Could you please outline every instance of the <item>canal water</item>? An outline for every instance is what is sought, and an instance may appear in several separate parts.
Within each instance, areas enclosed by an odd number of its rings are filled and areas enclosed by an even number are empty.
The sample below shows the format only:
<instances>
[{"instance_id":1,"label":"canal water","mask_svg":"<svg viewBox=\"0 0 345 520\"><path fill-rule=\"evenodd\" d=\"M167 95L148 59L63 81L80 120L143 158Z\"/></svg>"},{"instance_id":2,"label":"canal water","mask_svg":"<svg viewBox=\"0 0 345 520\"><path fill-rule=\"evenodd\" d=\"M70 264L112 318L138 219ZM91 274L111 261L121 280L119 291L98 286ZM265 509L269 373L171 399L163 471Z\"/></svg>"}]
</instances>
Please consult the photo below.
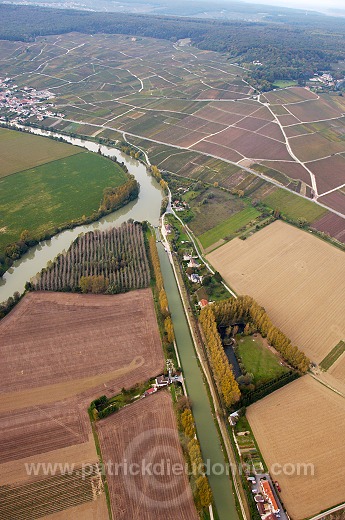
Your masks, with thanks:
<instances>
[{"instance_id":1,"label":"canal water","mask_svg":"<svg viewBox=\"0 0 345 520\"><path fill-rule=\"evenodd\" d=\"M238 520L230 479L224 471L225 461L213 416L208 396L196 355L171 264L162 244L157 244L165 287L172 316L178 349L189 395L192 403L192 407L204 460L215 471L209 475L209 479L220 520ZM139 198L117 211L92 224L64 231L47 241L41 243L32 249L12 266L0 281L0 301L5 300L16 291L23 292L25 283L39 272L47 263L69 247L78 235L96 229L106 229L114 225L119 225L130 218L140 221L148 220L152 225L158 225L162 196L162 192L159 185L147 172L145 166L114 149L102 146L101 151L104 155L117 157L119 161L123 161L132 175L140 182ZM98 152L99 145L78 139L61 136L73 144L84 147L93 152ZM49 132L44 132L37 129L33 129L38 135L49 135Z\"/></svg>"},{"instance_id":2,"label":"canal water","mask_svg":"<svg viewBox=\"0 0 345 520\"><path fill-rule=\"evenodd\" d=\"M209 480L213 493L217 510L220 520L238 520L230 479L225 473L221 474L221 470L225 468L224 456L211 408L208 395L199 366L188 324L184 311L178 288L171 264L162 244L158 244L160 262L170 310L174 326L176 341L188 392L197 428L197 433L205 462L211 470Z\"/></svg>"}]
</instances>

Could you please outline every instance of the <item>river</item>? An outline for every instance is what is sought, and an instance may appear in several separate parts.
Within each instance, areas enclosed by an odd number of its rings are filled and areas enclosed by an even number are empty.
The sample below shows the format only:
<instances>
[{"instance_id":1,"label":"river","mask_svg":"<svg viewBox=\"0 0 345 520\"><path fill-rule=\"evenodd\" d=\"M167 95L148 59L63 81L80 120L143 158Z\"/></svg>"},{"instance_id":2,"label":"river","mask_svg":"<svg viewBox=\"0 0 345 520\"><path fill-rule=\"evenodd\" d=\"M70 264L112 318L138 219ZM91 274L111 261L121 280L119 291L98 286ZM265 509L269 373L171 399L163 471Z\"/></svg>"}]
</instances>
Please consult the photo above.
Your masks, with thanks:
<instances>
[{"instance_id":1,"label":"river","mask_svg":"<svg viewBox=\"0 0 345 520\"><path fill-rule=\"evenodd\" d=\"M140 182L140 189L139 198L117 211L92 224L64 231L47 241L41 243L32 249L12 266L0 281L0 301L4 300L10 296L16 291L22 292L27 281L44 267L60 253L68 248L73 241L79 234L96 229L105 229L114 224L118 225L130 218L140 221L147 220L154 225L158 226L162 196L162 192L158 183L148 174L144 165L119 152L117 149L101 146L101 152L108 156L115 156L126 165L129 171ZM175 331L176 341L196 424L197 432L205 462L209 461L209 465L219 471L225 467L224 457L203 377L197 361L196 355L171 264L162 244L158 244L158 250L164 282ZM217 475L213 473L209 477L218 514L220 520L237 520L238 516L236 511L235 502L229 477L224 473ZM78 139L61 136L72 144L82 146L93 152L97 152L100 145ZM34 129L38 135L49 135L49 133Z\"/></svg>"},{"instance_id":2,"label":"river","mask_svg":"<svg viewBox=\"0 0 345 520\"><path fill-rule=\"evenodd\" d=\"M98 229L106 229L113 225L119 225L129 219L140 221L147 220L153 224L158 226L162 196L162 192L158 183L147 173L145 165L113 148L101 146L101 153L107 156L116 156L119 162L123 161L130 173L134 175L140 185L139 197L119 210L110 214L96 222L88 225L79 226L71 230L66 230L32 248L8 270L0 280L0 303L17 291L22 293L26 282L35 275L61 252L68 249L71 243L76 239L79 234ZM57 134L53 134L58 137L62 137L71 144L84 147L93 152L98 152L99 144ZM33 133L45 136L51 132L45 132L38 129L33 129Z\"/></svg>"}]
</instances>

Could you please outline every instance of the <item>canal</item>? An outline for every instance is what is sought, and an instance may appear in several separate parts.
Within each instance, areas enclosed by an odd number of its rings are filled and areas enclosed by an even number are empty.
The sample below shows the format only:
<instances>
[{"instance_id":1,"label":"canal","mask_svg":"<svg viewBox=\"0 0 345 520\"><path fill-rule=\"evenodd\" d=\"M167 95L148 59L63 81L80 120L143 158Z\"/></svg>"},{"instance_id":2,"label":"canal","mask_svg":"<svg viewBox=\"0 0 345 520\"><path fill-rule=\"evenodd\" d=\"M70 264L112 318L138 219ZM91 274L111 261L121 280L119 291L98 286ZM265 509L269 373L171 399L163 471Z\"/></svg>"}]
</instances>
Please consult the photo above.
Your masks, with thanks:
<instances>
[{"instance_id":1,"label":"canal","mask_svg":"<svg viewBox=\"0 0 345 520\"><path fill-rule=\"evenodd\" d=\"M238 520L230 477L227 475L224 456L212 412L211 406L201 370L199 366L189 328L171 264L162 244L157 244L164 282L174 326L176 341L196 424L197 432L205 462L211 470L209 478L217 510L220 520ZM159 222L160 207L162 198L162 192L158 183L148 174L144 165L122 154L116 149L102 146L100 151L106 156L115 156L126 165L130 173L134 175L140 184L139 198L119 210L92 224L61 232L50 240L41 243L32 249L12 266L0 281L0 301L5 300L16 291L23 292L25 283L58 255L69 247L78 235L96 229L106 229L114 225L118 225L131 218L140 221L148 220L152 224L157 226ZM98 144L55 134L58 137L62 137L75 145L82 146L91 151L97 152L99 148ZM50 135L34 128L36 134L45 135Z\"/></svg>"}]
</instances>

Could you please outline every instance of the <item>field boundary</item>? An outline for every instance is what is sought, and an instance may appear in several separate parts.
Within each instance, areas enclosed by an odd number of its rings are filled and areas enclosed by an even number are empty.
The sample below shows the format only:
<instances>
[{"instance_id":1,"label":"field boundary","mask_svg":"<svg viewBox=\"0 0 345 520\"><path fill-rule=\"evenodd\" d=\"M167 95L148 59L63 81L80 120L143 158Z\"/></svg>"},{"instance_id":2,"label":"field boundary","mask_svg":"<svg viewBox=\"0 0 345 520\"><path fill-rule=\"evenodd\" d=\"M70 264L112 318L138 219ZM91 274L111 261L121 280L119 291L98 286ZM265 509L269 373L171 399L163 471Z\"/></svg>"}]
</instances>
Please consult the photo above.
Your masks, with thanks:
<instances>
[{"instance_id":1,"label":"field boundary","mask_svg":"<svg viewBox=\"0 0 345 520\"><path fill-rule=\"evenodd\" d=\"M345 341L341 340L325 357L320 363L319 366L325 371L329 370L330 367L344 354L345 350Z\"/></svg>"}]
</instances>

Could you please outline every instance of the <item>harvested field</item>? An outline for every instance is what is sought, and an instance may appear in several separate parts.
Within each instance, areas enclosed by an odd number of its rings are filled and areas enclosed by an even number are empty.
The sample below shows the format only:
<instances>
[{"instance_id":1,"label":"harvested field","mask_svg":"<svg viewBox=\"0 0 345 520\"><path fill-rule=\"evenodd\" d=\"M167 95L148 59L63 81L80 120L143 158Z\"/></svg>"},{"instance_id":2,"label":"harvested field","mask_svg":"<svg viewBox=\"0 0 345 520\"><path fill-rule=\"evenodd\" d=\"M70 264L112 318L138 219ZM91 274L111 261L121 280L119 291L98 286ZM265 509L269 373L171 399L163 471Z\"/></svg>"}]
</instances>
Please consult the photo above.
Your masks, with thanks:
<instances>
[{"instance_id":1,"label":"harvested field","mask_svg":"<svg viewBox=\"0 0 345 520\"><path fill-rule=\"evenodd\" d=\"M8 393L83 379L90 378L89 387L100 384L96 376L129 367L126 378L128 388L138 381L144 381L161 370L164 362L152 297L150 288L114 296L40 292L28 294L0 324L0 340L2 357L0 391ZM16 360L11 354L16 350ZM96 378L97 382L92 384L92 378ZM79 391L77 383L75 393ZM132 365L134 359L139 361Z\"/></svg>"},{"instance_id":2,"label":"harvested field","mask_svg":"<svg viewBox=\"0 0 345 520\"><path fill-rule=\"evenodd\" d=\"M84 464L98 462L98 457L89 419L85 412L85 420L88 421L89 434L87 442L80 444L76 444L42 453L4 463L0 465L0 486L24 484L33 480L35 475L28 475L25 465L37 464L37 474L36 478L45 478L44 468L51 464L53 468L55 464L58 469L61 463L69 465L75 464L77 466ZM23 444L24 439L20 440ZM59 472L57 468L56 475Z\"/></svg>"},{"instance_id":3,"label":"harvested field","mask_svg":"<svg viewBox=\"0 0 345 520\"><path fill-rule=\"evenodd\" d=\"M247 157L258 159L290 160L290 156L287 151L285 145L281 142L264 136L257 133L247 133L247 135L238 138L232 142L232 147L240 153Z\"/></svg>"},{"instance_id":4,"label":"harvested field","mask_svg":"<svg viewBox=\"0 0 345 520\"><path fill-rule=\"evenodd\" d=\"M30 407L0 415L0 464L63 448L72 445L84 443L88 441L89 428L87 422L83 420L79 412L78 405L74 399L69 401L62 401L47 405Z\"/></svg>"},{"instance_id":5,"label":"harvested field","mask_svg":"<svg viewBox=\"0 0 345 520\"><path fill-rule=\"evenodd\" d=\"M335 238L341 242L345 243L345 220L337 215L330 212L327 212L322 218L313 223L313 228L323 232L328 233Z\"/></svg>"},{"instance_id":6,"label":"harvested field","mask_svg":"<svg viewBox=\"0 0 345 520\"><path fill-rule=\"evenodd\" d=\"M263 126L267 125L267 121L253 117L246 117L238 122L235 126L251 131L255 131L255 132L262 128ZM277 127L278 129L279 131L279 127Z\"/></svg>"},{"instance_id":7,"label":"harvested field","mask_svg":"<svg viewBox=\"0 0 345 520\"><path fill-rule=\"evenodd\" d=\"M234 162L238 162L244 157L238 153L238 152L228 147L204 140L190 147L194 150L209 154L215 157L227 160Z\"/></svg>"},{"instance_id":8,"label":"harvested field","mask_svg":"<svg viewBox=\"0 0 345 520\"><path fill-rule=\"evenodd\" d=\"M69 519L78 520L108 520L109 516L107 506L106 499L104 494L103 494L95 500L68 509L67 515L65 511L50 514L45 520L71 520Z\"/></svg>"},{"instance_id":9,"label":"harvested field","mask_svg":"<svg viewBox=\"0 0 345 520\"><path fill-rule=\"evenodd\" d=\"M342 116L341 110L331 106L327 101L320 97L319 99L289 105L288 108L291 113L302 122L308 122L317 121L325 119L338 118Z\"/></svg>"},{"instance_id":10,"label":"harvested field","mask_svg":"<svg viewBox=\"0 0 345 520\"><path fill-rule=\"evenodd\" d=\"M279 140L283 142L284 142L284 137L280 128L277 123L270 122L265 124L266 125L260 129L260 134L265 136L268 137Z\"/></svg>"},{"instance_id":11,"label":"harvested field","mask_svg":"<svg viewBox=\"0 0 345 520\"><path fill-rule=\"evenodd\" d=\"M1 375L0 438L0 493L1 499L0 518L34 519L54 513L56 520L75 519L107 520L108 514L99 476L92 476L84 481L77 473L62 475L58 465L55 477L46 477L42 466L30 477L25 470L25 464L68 464L77 466L83 464L96 464L98 460L87 411L90 400L104 393L113 394L147 379L163 369L164 361L154 308L151 290L145 289L115 296L89 295L45 292L29 293L0 324Z\"/></svg>"},{"instance_id":12,"label":"harvested field","mask_svg":"<svg viewBox=\"0 0 345 520\"><path fill-rule=\"evenodd\" d=\"M341 152L344 148L344 144L340 142L331 142L321 135L317 133L309 134L292 138L289 141L291 148L294 153L302 162L315 161L335 153ZM328 170L329 181L333 179L333 174L329 175L330 170ZM329 189L334 187L330 185Z\"/></svg>"},{"instance_id":13,"label":"harvested field","mask_svg":"<svg viewBox=\"0 0 345 520\"><path fill-rule=\"evenodd\" d=\"M207 256L214 268L220 272L228 284L241 294L248 294L264 306L275 325L281 328L283 332L315 362L320 362L337 343L345 337L345 300L343 296L343 289L345 281L345 272L344 253L330 245L303 231L295 228L281 221L277 221L242 242L238 237Z\"/></svg>"},{"instance_id":14,"label":"harvested field","mask_svg":"<svg viewBox=\"0 0 345 520\"><path fill-rule=\"evenodd\" d=\"M318 96L312 92L304 88L298 87L293 87L276 91L272 91L264 94L264 96L272 105L276 104L281 105L289 103L297 103L309 99L313 100L317 100Z\"/></svg>"},{"instance_id":15,"label":"harvested field","mask_svg":"<svg viewBox=\"0 0 345 520\"><path fill-rule=\"evenodd\" d=\"M299 164L295 162L289 161L263 161L262 164L268 167L279 171L291 178L297 180L301 180L307 184L311 184L310 174Z\"/></svg>"},{"instance_id":16,"label":"harvested field","mask_svg":"<svg viewBox=\"0 0 345 520\"><path fill-rule=\"evenodd\" d=\"M344 384L345 378L345 356L344 351L329 369L328 371L331 376L337 380Z\"/></svg>"},{"instance_id":17,"label":"harvested field","mask_svg":"<svg viewBox=\"0 0 345 520\"><path fill-rule=\"evenodd\" d=\"M0 487L0 518L6 519L25 520L29 518L33 520L47 516L53 513L62 511L80 504L91 502L103 491L103 486L100 472L96 463L88 468L88 474L84 475L81 466L75 469L69 474L53 476L30 482L23 484Z\"/></svg>"},{"instance_id":18,"label":"harvested field","mask_svg":"<svg viewBox=\"0 0 345 520\"><path fill-rule=\"evenodd\" d=\"M266 463L282 489L281 496L291 518L297 520L312 516L344 501L345 455L343 436L345 425L344 398L340 396L309 376L304 377L280 389L251 406L247 410L247 416ZM314 475L311 477L311 468L306 476L301 465L298 476L298 464L314 464ZM276 470L285 466L285 470L277 474ZM293 468L295 464L295 474L291 475ZM274 417L274 428L272 428L272 417Z\"/></svg>"},{"instance_id":19,"label":"harvested field","mask_svg":"<svg viewBox=\"0 0 345 520\"><path fill-rule=\"evenodd\" d=\"M139 465L164 461L171 461L171 465L178 463L184 465L184 460L178 435L175 415L172 404L171 397L167 391L161 391L154 395L139 401L97 423L97 427L103 459L118 464L126 460L129 465L134 463ZM138 475L125 474L120 470L118 475L109 475L107 479L113 516L119 520L151 520L157 517L163 517L167 520L197 520L198 516L196 512L188 479L184 472L180 475L148 475L140 471Z\"/></svg>"},{"instance_id":20,"label":"harvested field","mask_svg":"<svg viewBox=\"0 0 345 520\"><path fill-rule=\"evenodd\" d=\"M283 126L287 126L294 125L300 123L300 120L298 119L294 116L290 114L286 115L278 116L277 117L282 125Z\"/></svg>"}]
</instances>

